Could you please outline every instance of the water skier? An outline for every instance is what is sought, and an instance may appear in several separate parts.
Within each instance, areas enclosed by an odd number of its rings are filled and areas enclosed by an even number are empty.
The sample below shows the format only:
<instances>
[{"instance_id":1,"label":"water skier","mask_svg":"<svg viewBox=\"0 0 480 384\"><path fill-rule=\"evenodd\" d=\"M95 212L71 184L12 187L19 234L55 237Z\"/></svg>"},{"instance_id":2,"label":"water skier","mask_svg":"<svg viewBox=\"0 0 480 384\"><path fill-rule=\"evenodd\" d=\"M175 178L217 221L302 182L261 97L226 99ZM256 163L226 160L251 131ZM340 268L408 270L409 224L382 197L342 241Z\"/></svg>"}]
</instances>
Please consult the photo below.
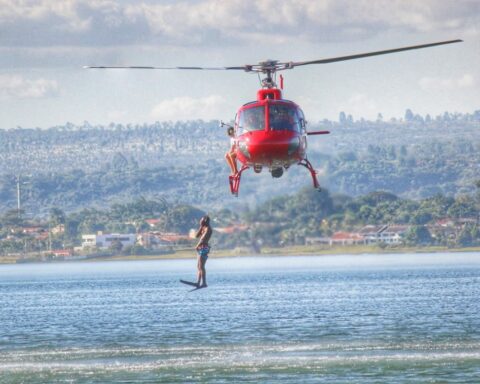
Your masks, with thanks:
<instances>
[{"instance_id":1,"label":"water skier","mask_svg":"<svg viewBox=\"0 0 480 384\"><path fill-rule=\"evenodd\" d=\"M207 287L206 276L206 272L205 265L208 258L208 254L210 250L209 243L212 233L212 229L210 225L210 219L208 215L204 215L200 221L200 226L196 234L195 238L200 238L196 247L197 255L198 253L197 265L198 271L197 276L197 287Z\"/></svg>"}]
</instances>

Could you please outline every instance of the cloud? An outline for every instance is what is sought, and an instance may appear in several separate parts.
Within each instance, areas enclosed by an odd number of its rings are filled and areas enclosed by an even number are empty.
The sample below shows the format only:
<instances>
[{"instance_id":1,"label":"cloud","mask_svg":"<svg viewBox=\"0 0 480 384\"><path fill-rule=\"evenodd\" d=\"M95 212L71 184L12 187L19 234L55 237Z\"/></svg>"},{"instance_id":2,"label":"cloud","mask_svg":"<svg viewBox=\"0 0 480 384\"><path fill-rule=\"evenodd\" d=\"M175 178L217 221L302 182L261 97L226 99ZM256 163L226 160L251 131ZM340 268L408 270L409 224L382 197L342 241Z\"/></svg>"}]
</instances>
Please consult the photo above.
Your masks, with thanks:
<instances>
[{"instance_id":1,"label":"cloud","mask_svg":"<svg viewBox=\"0 0 480 384\"><path fill-rule=\"evenodd\" d=\"M212 95L204 98L178 97L168 100L162 101L153 108L150 114L152 119L161 121L172 120L189 120L200 119L207 120L218 119L223 115L226 108L226 102L223 97L216 95Z\"/></svg>"},{"instance_id":2,"label":"cloud","mask_svg":"<svg viewBox=\"0 0 480 384\"><path fill-rule=\"evenodd\" d=\"M351 114L354 119L362 118L373 119L377 117L379 110L378 104L375 100L371 98L367 95L360 93L358 93L351 96L343 106L340 106L338 112L344 111L347 115Z\"/></svg>"},{"instance_id":3,"label":"cloud","mask_svg":"<svg viewBox=\"0 0 480 384\"><path fill-rule=\"evenodd\" d=\"M30 99L36 99L48 97L54 97L58 95L58 85L56 81L42 78L34 79L27 79L18 75L0 75L0 98L3 99L11 98Z\"/></svg>"},{"instance_id":4,"label":"cloud","mask_svg":"<svg viewBox=\"0 0 480 384\"><path fill-rule=\"evenodd\" d=\"M239 43L264 41L272 38L278 41L297 41L299 37L313 41L327 41L367 37L393 30L420 32L434 32L478 30L480 19L480 1L430 0L356 0L314 0L228 0L171 1L103 0L0 0L0 46L95 46L140 44L145 45L214 45L220 42Z\"/></svg>"},{"instance_id":5,"label":"cloud","mask_svg":"<svg viewBox=\"0 0 480 384\"><path fill-rule=\"evenodd\" d=\"M419 84L422 90L427 91L440 91L449 90L449 91L469 88L473 88L475 85L475 78L470 74L465 74L458 78L448 78L428 77L424 77L419 80Z\"/></svg>"}]
</instances>

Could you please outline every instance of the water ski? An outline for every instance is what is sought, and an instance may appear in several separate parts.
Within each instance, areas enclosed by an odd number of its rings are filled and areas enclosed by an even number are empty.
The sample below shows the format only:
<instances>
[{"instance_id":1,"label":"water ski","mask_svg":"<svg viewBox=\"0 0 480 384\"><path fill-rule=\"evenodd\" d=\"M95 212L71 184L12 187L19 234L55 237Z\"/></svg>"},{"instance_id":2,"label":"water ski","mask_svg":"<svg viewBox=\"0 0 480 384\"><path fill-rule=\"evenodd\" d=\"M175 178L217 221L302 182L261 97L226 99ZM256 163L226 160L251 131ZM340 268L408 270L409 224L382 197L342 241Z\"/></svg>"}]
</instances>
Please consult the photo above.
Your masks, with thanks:
<instances>
[{"instance_id":1,"label":"water ski","mask_svg":"<svg viewBox=\"0 0 480 384\"><path fill-rule=\"evenodd\" d=\"M180 279L180 282L187 285L195 287L193 289L188 292L194 291L200 289L207 288L207 286L200 286L193 282L187 281Z\"/></svg>"},{"instance_id":2,"label":"water ski","mask_svg":"<svg viewBox=\"0 0 480 384\"><path fill-rule=\"evenodd\" d=\"M193 282L187 281L180 279L180 282L187 285L193 286L197 288L198 288L198 284Z\"/></svg>"}]
</instances>

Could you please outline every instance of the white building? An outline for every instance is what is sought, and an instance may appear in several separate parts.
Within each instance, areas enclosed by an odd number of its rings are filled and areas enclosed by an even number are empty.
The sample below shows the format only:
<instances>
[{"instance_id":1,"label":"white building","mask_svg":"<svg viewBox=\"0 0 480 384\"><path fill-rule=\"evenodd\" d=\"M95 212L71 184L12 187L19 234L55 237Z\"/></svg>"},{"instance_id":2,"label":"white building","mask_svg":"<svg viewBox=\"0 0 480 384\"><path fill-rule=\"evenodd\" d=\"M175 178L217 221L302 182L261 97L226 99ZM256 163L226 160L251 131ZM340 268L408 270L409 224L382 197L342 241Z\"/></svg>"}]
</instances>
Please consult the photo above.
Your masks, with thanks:
<instances>
[{"instance_id":1,"label":"white building","mask_svg":"<svg viewBox=\"0 0 480 384\"><path fill-rule=\"evenodd\" d=\"M135 245L136 239L136 234L104 234L100 232L96 234L82 235L82 248L91 248L95 247L97 248L106 249L110 248L113 242L120 242L123 248Z\"/></svg>"},{"instance_id":2,"label":"white building","mask_svg":"<svg viewBox=\"0 0 480 384\"><path fill-rule=\"evenodd\" d=\"M406 225L367 225L361 229L360 234L364 239L364 243L367 244L385 243L386 244L400 244L406 231L410 228Z\"/></svg>"}]
</instances>

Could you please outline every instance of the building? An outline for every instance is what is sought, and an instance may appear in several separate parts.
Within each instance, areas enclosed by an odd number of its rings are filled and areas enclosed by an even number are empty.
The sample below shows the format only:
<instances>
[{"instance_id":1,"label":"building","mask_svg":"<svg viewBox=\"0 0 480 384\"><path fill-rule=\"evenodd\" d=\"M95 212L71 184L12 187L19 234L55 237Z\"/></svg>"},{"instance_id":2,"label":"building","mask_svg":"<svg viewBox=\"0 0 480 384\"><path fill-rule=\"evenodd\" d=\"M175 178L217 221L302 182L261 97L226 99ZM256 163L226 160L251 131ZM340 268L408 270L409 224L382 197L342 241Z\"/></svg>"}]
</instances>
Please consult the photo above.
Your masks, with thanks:
<instances>
[{"instance_id":1,"label":"building","mask_svg":"<svg viewBox=\"0 0 480 384\"><path fill-rule=\"evenodd\" d=\"M379 242L380 242L380 236L381 232L385 230L388 227L385 225L365 225L359 232L359 233L364 239L364 243L367 244L375 244Z\"/></svg>"},{"instance_id":2,"label":"building","mask_svg":"<svg viewBox=\"0 0 480 384\"><path fill-rule=\"evenodd\" d=\"M249 226L247 225L241 224L238 224L227 227L216 227L212 229L220 233L228 234L232 234L236 232L241 232L245 231L249 229Z\"/></svg>"},{"instance_id":3,"label":"building","mask_svg":"<svg viewBox=\"0 0 480 384\"><path fill-rule=\"evenodd\" d=\"M363 236L357 233L341 232L335 232L330 239L330 245L345 245L364 244L365 240Z\"/></svg>"},{"instance_id":4,"label":"building","mask_svg":"<svg viewBox=\"0 0 480 384\"><path fill-rule=\"evenodd\" d=\"M382 242L388 244L400 244L405 234L410 227L406 225L389 225L386 229L381 232L380 237L380 242Z\"/></svg>"},{"instance_id":5,"label":"building","mask_svg":"<svg viewBox=\"0 0 480 384\"><path fill-rule=\"evenodd\" d=\"M187 235L184 235L176 233L167 233L154 231L152 232L148 232L142 233L137 236L137 240L140 245L147 248L160 249L170 247L176 245L183 244L187 243L191 241L191 237Z\"/></svg>"},{"instance_id":6,"label":"building","mask_svg":"<svg viewBox=\"0 0 480 384\"><path fill-rule=\"evenodd\" d=\"M65 233L65 225L63 224L58 224L58 225L52 228L51 229L51 233L54 234L61 234Z\"/></svg>"},{"instance_id":7,"label":"building","mask_svg":"<svg viewBox=\"0 0 480 384\"><path fill-rule=\"evenodd\" d=\"M148 219L144 220L146 224L147 224L152 228L156 227L157 225L161 223L161 220L159 219Z\"/></svg>"},{"instance_id":8,"label":"building","mask_svg":"<svg viewBox=\"0 0 480 384\"><path fill-rule=\"evenodd\" d=\"M61 257L66 258L70 257L74 255L74 253L73 249L55 249L51 251L51 254L56 257L61 258Z\"/></svg>"},{"instance_id":9,"label":"building","mask_svg":"<svg viewBox=\"0 0 480 384\"><path fill-rule=\"evenodd\" d=\"M409 228L409 226L403 225L367 225L361 229L359 233L364 239L364 243L367 244L385 243L386 244L400 244L405 233Z\"/></svg>"},{"instance_id":10,"label":"building","mask_svg":"<svg viewBox=\"0 0 480 384\"><path fill-rule=\"evenodd\" d=\"M146 233L142 233L137 236L137 240L138 244L146 248L156 249L160 249L169 247L173 245L171 242L163 240L157 232L144 232Z\"/></svg>"},{"instance_id":11,"label":"building","mask_svg":"<svg viewBox=\"0 0 480 384\"><path fill-rule=\"evenodd\" d=\"M107 249L111 247L112 243L119 242L121 243L123 248L135 245L136 239L136 234L103 234L101 231L95 234L82 235L82 249L87 248L94 248Z\"/></svg>"}]
</instances>

